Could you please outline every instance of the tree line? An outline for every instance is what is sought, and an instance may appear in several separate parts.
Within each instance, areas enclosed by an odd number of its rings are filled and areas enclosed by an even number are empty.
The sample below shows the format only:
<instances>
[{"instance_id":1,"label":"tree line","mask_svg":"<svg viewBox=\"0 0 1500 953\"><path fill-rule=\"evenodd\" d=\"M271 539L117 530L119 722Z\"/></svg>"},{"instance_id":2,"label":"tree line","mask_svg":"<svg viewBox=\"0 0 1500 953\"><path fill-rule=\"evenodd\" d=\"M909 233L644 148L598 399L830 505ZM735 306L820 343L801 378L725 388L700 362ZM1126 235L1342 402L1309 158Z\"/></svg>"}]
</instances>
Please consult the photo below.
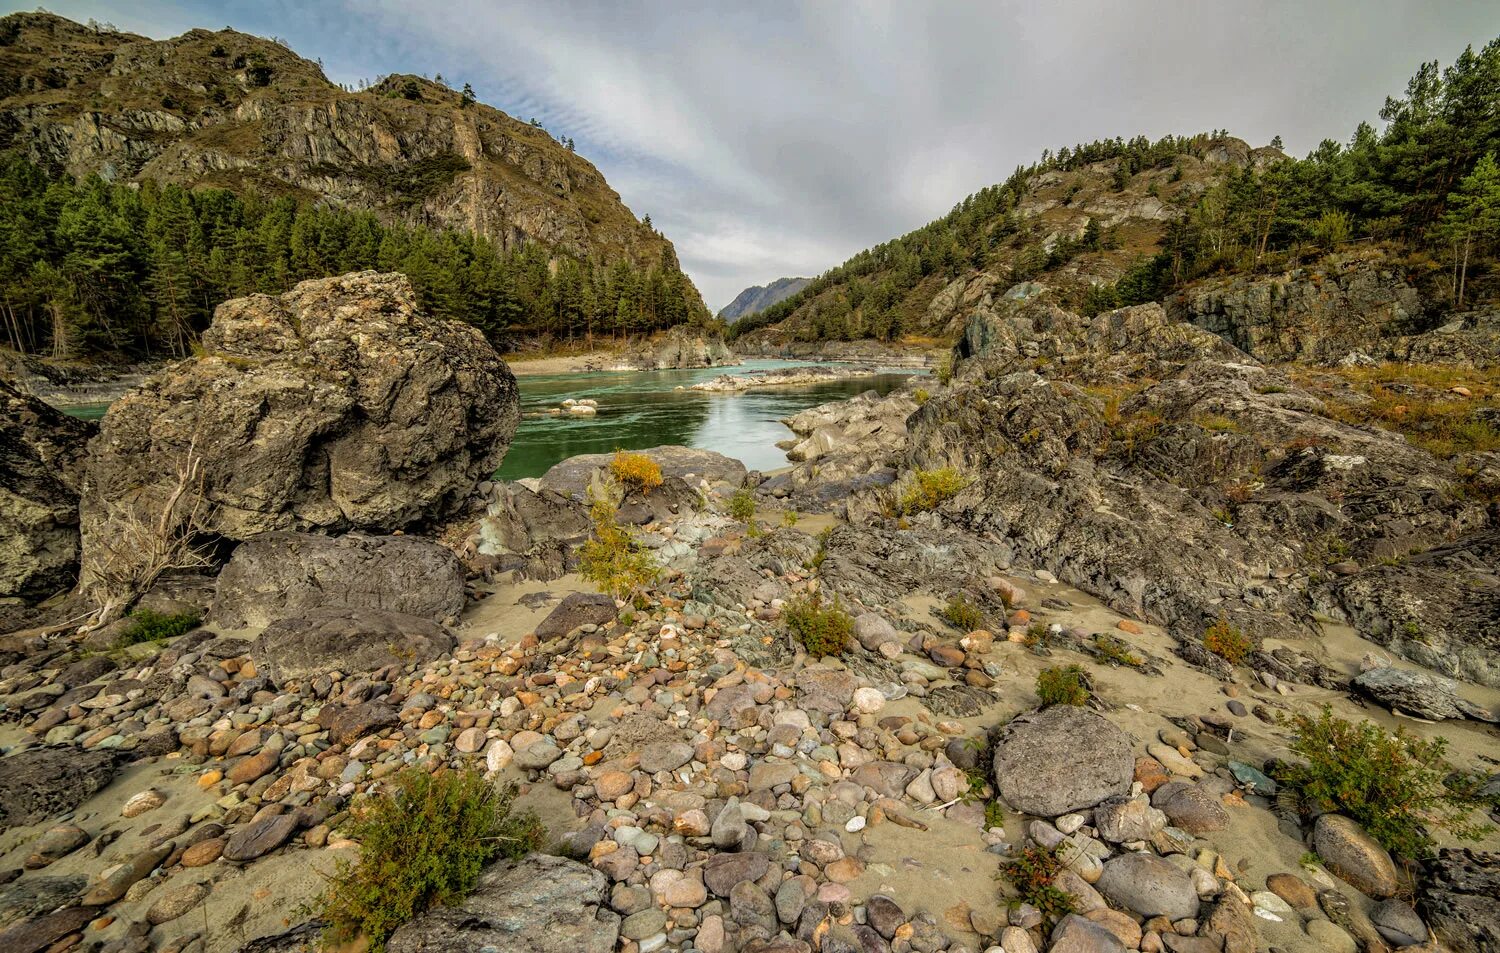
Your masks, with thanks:
<instances>
[{"instance_id":1,"label":"tree line","mask_svg":"<svg viewBox=\"0 0 1500 953\"><path fill-rule=\"evenodd\" d=\"M1119 282L1089 289L1081 305L1087 313L1160 299L1192 280L1211 274L1266 270L1361 239L1389 241L1439 256L1453 268L1453 306L1464 307L1474 272L1491 270L1500 242L1500 42L1498 38L1477 51L1469 47L1447 68L1424 62L1401 96L1389 97L1380 113L1383 129L1362 122L1347 143L1326 139L1305 158L1266 161L1228 170L1211 187L1180 202L1159 253L1134 266ZM1120 191L1141 171L1174 167L1181 155L1199 155L1222 134L1104 140L1044 153L1040 162L1016 170L1005 182L970 195L943 218L906 235L858 254L787 299L731 326L737 336L781 321L806 308L802 336L897 338L913 301L926 306L914 289L935 277L945 282L995 263L995 250L1018 239L1022 224L1015 210L1039 174L1113 160L1114 188ZM1027 280L1065 262L1071 255L1107 245L1111 237L1095 228L1081 240L1059 240L1049 251L1030 244L1009 257L1010 280Z\"/></svg>"},{"instance_id":2,"label":"tree line","mask_svg":"<svg viewBox=\"0 0 1500 953\"><path fill-rule=\"evenodd\" d=\"M502 350L526 341L557 342L652 333L684 322L709 320L709 315L667 245L658 264L643 268L621 258L609 263L557 254L529 241L508 249L468 232L386 223L370 212L318 206L288 197L267 197L149 182L137 184L49 175L20 155L0 153L0 343L21 352L75 358L112 354L141 358L187 355L219 302L253 293L280 293L302 280L368 269L406 273L430 314L476 325Z\"/></svg>"}]
</instances>

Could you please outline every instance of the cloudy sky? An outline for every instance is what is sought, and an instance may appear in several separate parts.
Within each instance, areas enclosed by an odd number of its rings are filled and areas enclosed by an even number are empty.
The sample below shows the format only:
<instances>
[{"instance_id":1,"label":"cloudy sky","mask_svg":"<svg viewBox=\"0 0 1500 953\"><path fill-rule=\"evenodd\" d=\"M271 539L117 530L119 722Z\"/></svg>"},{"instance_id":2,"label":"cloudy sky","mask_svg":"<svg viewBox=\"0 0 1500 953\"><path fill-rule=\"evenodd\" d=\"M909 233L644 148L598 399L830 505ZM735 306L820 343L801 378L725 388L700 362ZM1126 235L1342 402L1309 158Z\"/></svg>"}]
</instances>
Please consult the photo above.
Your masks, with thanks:
<instances>
[{"instance_id":1,"label":"cloudy sky","mask_svg":"<svg viewBox=\"0 0 1500 953\"><path fill-rule=\"evenodd\" d=\"M744 287L786 275L819 273L855 252L940 216L966 194L1000 180L1047 148L1105 137L1198 132L1222 127L1258 146L1281 134L1290 152L1305 153L1325 137L1345 139L1360 119L1375 121L1385 95L1398 92L1421 60L1450 61L1467 44L1481 45L1500 31L1493 1L1299 0L1033 2L702 2L413 0L50 0L48 9L81 20L92 17L159 38L197 26L281 37L306 58L321 58L331 80L348 83L390 72L439 73L456 86L469 81L483 101L573 139L638 215L651 214L715 311Z\"/></svg>"}]
</instances>

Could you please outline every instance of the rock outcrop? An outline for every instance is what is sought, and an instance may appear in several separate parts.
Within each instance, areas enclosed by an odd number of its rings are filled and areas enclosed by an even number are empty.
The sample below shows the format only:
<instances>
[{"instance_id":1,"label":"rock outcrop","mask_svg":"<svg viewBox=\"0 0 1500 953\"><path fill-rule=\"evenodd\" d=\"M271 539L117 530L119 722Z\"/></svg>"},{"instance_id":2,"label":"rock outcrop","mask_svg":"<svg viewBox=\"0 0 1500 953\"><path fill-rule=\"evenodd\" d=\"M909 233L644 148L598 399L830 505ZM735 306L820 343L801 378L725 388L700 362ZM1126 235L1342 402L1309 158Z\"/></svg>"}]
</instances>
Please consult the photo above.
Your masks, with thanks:
<instances>
[{"instance_id":1,"label":"rock outcrop","mask_svg":"<svg viewBox=\"0 0 1500 953\"><path fill-rule=\"evenodd\" d=\"M76 581L79 552L79 500L86 444L95 426L63 414L0 380L0 599L19 598L29 602L52 595Z\"/></svg>"},{"instance_id":2,"label":"rock outcrop","mask_svg":"<svg viewBox=\"0 0 1500 953\"><path fill-rule=\"evenodd\" d=\"M51 819L71 811L112 781L121 759L115 751L80 752L68 747L32 749L0 759L0 831Z\"/></svg>"},{"instance_id":3,"label":"rock outcrop","mask_svg":"<svg viewBox=\"0 0 1500 953\"><path fill-rule=\"evenodd\" d=\"M712 451L670 445L635 451L646 456L659 466L664 479L674 479L694 488L701 482L727 484L736 488L743 482L747 472L742 462ZM572 457L553 466L540 479L540 489L574 499L582 499L599 471L608 467L614 454L585 454Z\"/></svg>"},{"instance_id":4,"label":"rock outcrop","mask_svg":"<svg viewBox=\"0 0 1500 953\"><path fill-rule=\"evenodd\" d=\"M683 325L671 329L659 342L649 342L644 350L629 357L629 363L639 370L660 370L704 368L738 364L738 360L731 351L720 334Z\"/></svg>"},{"instance_id":5,"label":"rock outcrop","mask_svg":"<svg viewBox=\"0 0 1500 953\"><path fill-rule=\"evenodd\" d=\"M337 671L354 675L367 675L392 665L399 668L414 662L427 662L453 650L457 640L443 627L425 618L387 610L368 608L322 608L272 622L255 642L251 655L258 671L279 686Z\"/></svg>"},{"instance_id":6,"label":"rock outcrop","mask_svg":"<svg viewBox=\"0 0 1500 953\"><path fill-rule=\"evenodd\" d=\"M451 551L428 540L407 536L371 536L356 532L333 538L304 533L274 532L255 537L239 547L218 577L211 617L225 628L257 627L319 609L375 609L441 623L458 614L464 601L464 570Z\"/></svg>"},{"instance_id":7,"label":"rock outcrop","mask_svg":"<svg viewBox=\"0 0 1500 953\"><path fill-rule=\"evenodd\" d=\"M131 559L129 525L138 520L154 526L169 502L175 500L175 521L199 537L241 540L272 530L391 530L441 519L462 504L502 461L518 420L515 378L476 328L425 318L405 276L367 272L305 282L280 297L258 295L221 304L203 339L203 354L170 366L111 407L91 448L82 504L83 582L87 588L110 559Z\"/></svg>"}]
</instances>

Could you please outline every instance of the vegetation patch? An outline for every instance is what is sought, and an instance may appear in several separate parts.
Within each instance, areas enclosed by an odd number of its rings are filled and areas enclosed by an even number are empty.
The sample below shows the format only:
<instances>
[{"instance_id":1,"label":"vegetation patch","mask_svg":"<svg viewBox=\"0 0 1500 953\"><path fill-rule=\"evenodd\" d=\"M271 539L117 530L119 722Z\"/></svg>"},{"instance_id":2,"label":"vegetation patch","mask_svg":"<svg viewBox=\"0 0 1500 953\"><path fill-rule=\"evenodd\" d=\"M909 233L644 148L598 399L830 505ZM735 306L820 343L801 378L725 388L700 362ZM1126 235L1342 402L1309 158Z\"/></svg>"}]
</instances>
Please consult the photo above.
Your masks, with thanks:
<instances>
[{"instance_id":1,"label":"vegetation patch","mask_svg":"<svg viewBox=\"0 0 1500 953\"><path fill-rule=\"evenodd\" d=\"M820 657L842 654L853 636L853 620L836 597L831 605L824 606L821 592L814 591L789 602L785 609L785 618L788 626L811 656Z\"/></svg>"},{"instance_id":2,"label":"vegetation patch","mask_svg":"<svg viewBox=\"0 0 1500 953\"><path fill-rule=\"evenodd\" d=\"M631 530L617 523L617 506L613 493L590 498L591 536L580 549L580 573L603 592L634 603L640 599L642 593L656 578L660 570L651 553L642 548Z\"/></svg>"},{"instance_id":3,"label":"vegetation patch","mask_svg":"<svg viewBox=\"0 0 1500 953\"><path fill-rule=\"evenodd\" d=\"M1047 925L1057 922L1075 910L1071 897L1054 883L1056 877L1061 873L1065 866L1052 852L1040 847L1026 847L1011 861L1002 867L1001 875L1008 881L1023 902L1030 904L1040 911Z\"/></svg>"},{"instance_id":4,"label":"vegetation patch","mask_svg":"<svg viewBox=\"0 0 1500 953\"><path fill-rule=\"evenodd\" d=\"M394 930L431 907L453 905L468 895L476 886L483 866L500 856L518 858L541 847L546 833L536 814L513 812L515 786L497 788L475 771L445 772L436 776L412 767L395 776L390 792L368 800L356 810L350 834L361 845L358 863L340 862L318 902L322 916L328 923L328 939L342 943L367 938L371 953L379 953Z\"/></svg>"},{"instance_id":5,"label":"vegetation patch","mask_svg":"<svg viewBox=\"0 0 1500 953\"><path fill-rule=\"evenodd\" d=\"M1056 666L1045 669L1039 673L1036 682L1036 689L1043 708L1057 705L1086 706L1092 696L1087 684L1087 677L1080 665L1074 664L1064 667Z\"/></svg>"},{"instance_id":6,"label":"vegetation patch","mask_svg":"<svg viewBox=\"0 0 1500 953\"><path fill-rule=\"evenodd\" d=\"M1234 665L1242 664L1249 656L1254 647L1251 639L1238 628L1229 623L1226 617L1221 616L1218 620L1206 629L1203 636L1204 647L1214 654Z\"/></svg>"},{"instance_id":7,"label":"vegetation patch","mask_svg":"<svg viewBox=\"0 0 1500 953\"><path fill-rule=\"evenodd\" d=\"M983 611L970 600L966 594L960 592L951 597L941 613L943 619L959 630L967 633L984 627L985 619Z\"/></svg>"},{"instance_id":8,"label":"vegetation patch","mask_svg":"<svg viewBox=\"0 0 1500 953\"><path fill-rule=\"evenodd\" d=\"M1094 645L1099 657L1110 663L1130 667L1139 667L1143 664L1143 660L1131 652L1128 645L1122 641L1106 634L1100 633L1093 637Z\"/></svg>"},{"instance_id":9,"label":"vegetation patch","mask_svg":"<svg viewBox=\"0 0 1500 953\"><path fill-rule=\"evenodd\" d=\"M609 468L611 473L627 491L637 491L645 494L662 485L663 479L660 466L645 454L621 450L616 451Z\"/></svg>"},{"instance_id":10,"label":"vegetation patch","mask_svg":"<svg viewBox=\"0 0 1500 953\"><path fill-rule=\"evenodd\" d=\"M129 624L113 645L118 649L146 642L163 643L198 627L201 623L201 616L193 611L175 614L163 614L147 609L137 609L129 615Z\"/></svg>"},{"instance_id":11,"label":"vegetation patch","mask_svg":"<svg viewBox=\"0 0 1500 953\"><path fill-rule=\"evenodd\" d=\"M1308 807L1332 808L1357 820L1383 847L1405 858L1420 859L1430 855L1436 845L1430 831L1441 830L1460 840L1479 840L1493 828L1471 819L1475 811L1496 806L1496 797L1482 798L1478 793L1488 778L1481 772L1455 771L1445 760L1447 741L1440 737L1428 742L1409 734L1403 725L1393 734L1368 720L1357 724L1336 717L1326 704L1317 717L1296 713L1287 721L1294 733L1290 749L1306 763L1284 763L1275 773L1277 780L1290 787Z\"/></svg>"},{"instance_id":12,"label":"vegetation patch","mask_svg":"<svg viewBox=\"0 0 1500 953\"><path fill-rule=\"evenodd\" d=\"M728 508L730 516L737 521L748 524L754 519L756 511L756 504L753 493L749 488L741 488L731 495L728 502Z\"/></svg>"},{"instance_id":13,"label":"vegetation patch","mask_svg":"<svg viewBox=\"0 0 1500 953\"><path fill-rule=\"evenodd\" d=\"M950 466L938 469L914 471L912 482L900 498L900 511L904 514L930 511L955 496L970 484L971 480Z\"/></svg>"}]
</instances>

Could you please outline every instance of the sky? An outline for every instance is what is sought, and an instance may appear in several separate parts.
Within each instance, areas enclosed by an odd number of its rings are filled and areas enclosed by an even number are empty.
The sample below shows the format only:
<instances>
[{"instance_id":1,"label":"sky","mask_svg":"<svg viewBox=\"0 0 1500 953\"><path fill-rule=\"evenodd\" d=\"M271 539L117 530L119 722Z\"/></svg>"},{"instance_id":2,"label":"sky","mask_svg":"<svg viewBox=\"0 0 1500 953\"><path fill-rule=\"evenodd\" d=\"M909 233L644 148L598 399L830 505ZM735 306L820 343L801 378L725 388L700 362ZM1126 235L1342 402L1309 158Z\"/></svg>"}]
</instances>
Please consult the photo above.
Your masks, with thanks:
<instances>
[{"instance_id":1,"label":"sky","mask_svg":"<svg viewBox=\"0 0 1500 953\"><path fill-rule=\"evenodd\" d=\"M817 275L855 253L938 218L970 192L1000 181L1047 149L1113 136L1185 134L1222 128L1258 146L1280 134L1289 153L1304 154L1325 137L1346 140L1360 120L1375 122L1386 95L1399 93L1422 60L1449 62L1468 44L1479 46L1500 34L1500 11L1490 2L1363 0L1104 0L1093 2L755 0L747 3L553 0L223 0L51 0L46 9L81 21L92 17L155 38L222 26L282 39L342 84L394 72L441 74L454 87L470 82L481 100L573 140L638 216L650 214L715 312L745 287L790 275ZM0 11L35 8L0 1Z\"/></svg>"}]
</instances>

